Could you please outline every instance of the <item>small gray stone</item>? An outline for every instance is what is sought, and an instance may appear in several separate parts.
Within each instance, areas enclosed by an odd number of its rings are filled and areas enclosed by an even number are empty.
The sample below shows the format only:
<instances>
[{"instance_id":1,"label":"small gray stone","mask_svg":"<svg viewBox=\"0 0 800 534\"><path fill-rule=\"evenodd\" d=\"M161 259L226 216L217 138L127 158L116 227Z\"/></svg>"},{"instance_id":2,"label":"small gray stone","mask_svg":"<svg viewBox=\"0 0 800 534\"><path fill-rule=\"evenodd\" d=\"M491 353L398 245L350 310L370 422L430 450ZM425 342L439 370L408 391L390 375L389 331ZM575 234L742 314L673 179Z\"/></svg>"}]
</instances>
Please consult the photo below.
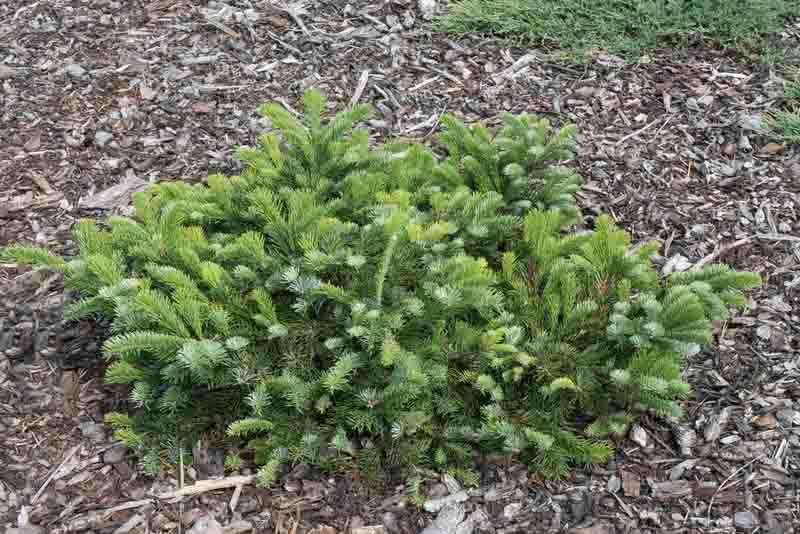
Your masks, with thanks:
<instances>
[{"instance_id":1,"label":"small gray stone","mask_svg":"<svg viewBox=\"0 0 800 534\"><path fill-rule=\"evenodd\" d=\"M791 165L790 165L788 169L789 173L789 176L793 178L800 178L800 162L796 162Z\"/></svg>"},{"instance_id":2,"label":"small gray stone","mask_svg":"<svg viewBox=\"0 0 800 534\"><path fill-rule=\"evenodd\" d=\"M682 456L687 457L691 456L693 448L697 442L697 434L695 430L686 425L674 425L672 431L675 441L678 445Z\"/></svg>"},{"instance_id":3,"label":"small gray stone","mask_svg":"<svg viewBox=\"0 0 800 534\"><path fill-rule=\"evenodd\" d=\"M678 272L682 272L688 270L692 265L688 258L679 253L671 257L662 268L662 274L666 275ZM634 425L631 430L630 435L632 440L643 447L646 445L642 445L636 440L643 435L646 443L647 439L647 435L643 428L638 425ZM637 439L633 437L637 435Z\"/></svg>"},{"instance_id":4,"label":"small gray stone","mask_svg":"<svg viewBox=\"0 0 800 534\"><path fill-rule=\"evenodd\" d=\"M764 534L784 534L785 530L783 522L779 520L773 512L769 511L765 511L762 515L762 522L760 531Z\"/></svg>"},{"instance_id":5,"label":"small gray stone","mask_svg":"<svg viewBox=\"0 0 800 534\"><path fill-rule=\"evenodd\" d=\"M505 506L503 512L503 517L508 521L512 521L520 512L522 510L523 504L522 502L513 502Z\"/></svg>"},{"instance_id":6,"label":"small gray stone","mask_svg":"<svg viewBox=\"0 0 800 534\"><path fill-rule=\"evenodd\" d=\"M447 506L466 501L468 499L468 495L466 491L462 491L443 497L426 501L423 506L426 511L433 513L440 511Z\"/></svg>"},{"instance_id":7,"label":"small gray stone","mask_svg":"<svg viewBox=\"0 0 800 534\"><path fill-rule=\"evenodd\" d=\"M691 226L690 233L698 237L703 237L705 236L710 225L704 224L696 224Z\"/></svg>"},{"instance_id":8,"label":"small gray stone","mask_svg":"<svg viewBox=\"0 0 800 534\"><path fill-rule=\"evenodd\" d=\"M371 119L367 121L367 124L372 127L378 129L383 129L388 128L389 124L386 120Z\"/></svg>"},{"instance_id":9,"label":"small gray stone","mask_svg":"<svg viewBox=\"0 0 800 534\"><path fill-rule=\"evenodd\" d=\"M10 67L6 65L0 64L0 80L5 79L12 78L16 75L18 71L16 68Z\"/></svg>"},{"instance_id":10,"label":"small gray stone","mask_svg":"<svg viewBox=\"0 0 800 534\"><path fill-rule=\"evenodd\" d=\"M579 523L588 515L589 515L592 509L592 496L590 492L582 488L581 490L575 491L569 494L569 505L573 518L572 517L574 523Z\"/></svg>"},{"instance_id":11,"label":"small gray stone","mask_svg":"<svg viewBox=\"0 0 800 534\"><path fill-rule=\"evenodd\" d=\"M196 520L191 528L185 534L224 534L221 525L213 517L205 516Z\"/></svg>"},{"instance_id":12,"label":"small gray stone","mask_svg":"<svg viewBox=\"0 0 800 534\"><path fill-rule=\"evenodd\" d=\"M416 21L414 16L411 11L412 10L406 10L403 17L403 24L406 29L409 29L413 27Z\"/></svg>"},{"instance_id":13,"label":"small gray stone","mask_svg":"<svg viewBox=\"0 0 800 534\"><path fill-rule=\"evenodd\" d=\"M124 523L114 531L114 534L128 534L134 531L141 523L145 521L144 515L140 514L136 514L132 516Z\"/></svg>"},{"instance_id":14,"label":"small gray stone","mask_svg":"<svg viewBox=\"0 0 800 534\"><path fill-rule=\"evenodd\" d=\"M715 98L711 95L705 95L698 100L698 102L704 106L709 106L713 103L714 99Z\"/></svg>"},{"instance_id":15,"label":"small gray stone","mask_svg":"<svg viewBox=\"0 0 800 534\"><path fill-rule=\"evenodd\" d=\"M731 411L730 407L724 407L719 413L714 415L710 418L707 426L703 431L703 438L709 443L713 443L718 440L720 435L725 428L731 415Z\"/></svg>"},{"instance_id":16,"label":"small gray stone","mask_svg":"<svg viewBox=\"0 0 800 534\"><path fill-rule=\"evenodd\" d=\"M743 150L749 151L752 150L752 146L749 139L747 135L742 135L739 140L738 143L738 147Z\"/></svg>"},{"instance_id":17,"label":"small gray stone","mask_svg":"<svg viewBox=\"0 0 800 534\"><path fill-rule=\"evenodd\" d=\"M79 428L83 436L96 443L104 442L105 438L105 429L103 425L90 420L87 420L79 423Z\"/></svg>"},{"instance_id":18,"label":"small gray stone","mask_svg":"<svg viewBox=\"0 0 800 534\"><path fill-rule=\"evenodd\" d=\"M607 489L610 493L615 494L620 490L621 486L621 482L620 478L613 474L608 481L607 485Z\"/></svg>"},{"instance_id":19,"label":"small gray stone","mask_svg":"<svg viewBox=\"0 0 800 534\"><path fill-rule=\"evenodd\" d=\"M86 70L78 64L72 64L66 65L65 70L70 76L78 78L83 76L86 74Z\"/></svg>"},{"instance_id":20,"label":"small gray stone","mask_svg":"<svg viewBox=\"0 0 800 534\"><path fill-rule=\"evenodd\" d=\"M251 532L254 530L254 526L252 522L243 519L232 522L224 528L224 534L242 534Z\"/></svg>"},{"instance_id":21,"label":"small gray stone","mask_svg":"<svg viewBox=\"0 0 800 534\"><path fill-rule=\"evenodd\" d=\"M447 488L449 493L455 493L460 492L462 488L456 479L452 475L445 473L442 477L442 481Z\"/></svg>"},{"instance_id":22,"label":"small gray stone","mask_svg":"<svg viewBox=\"0 0 800 534\"><path fill-rule=\"evenodd\" d=\"M121 462L124 460L128 450L127 446L123 443L116 443L109 449L104 452L102 456L104 463L109 464L116 464Z\"/></svg>"},{"instance_id":23,"label":"small gray stone","mask_svg":"<svg viewBox=\"0 0 800 534\"><path fill-rule=\"evenodd\" d=\"M741 441L742 438L739 435L735 434L731 434L720 439L720 443L724 445L728 445Z\"/></svg>"},{"instance_id":24,"label":"small gray stone","mask_svg":"<svg viewBox=\"0 0 800 534\"><path fill-rule=\"evenodd\" d=\"M638 445L643 448L647 448L649 443L648 435L645 429L638 424L634 424L631 428L629 436L632 441ZM668 267L671 263L677 265L677 262L671 261L667 263ZM664 270L667 271L667 266L665 266ZM676 267L674 270L678 270Z\"/></svg>"},{"instance_id":25,"label":"small gray stone","mask_svg":"<svg viewBox=\"0 0 800 534\"><path fill-rule=\"evenodd\" d=\"M455 503L444 507L439 513L433 523L423 530L421 534L455 534L460 524L463 522L466 512L463 504Z\"/></svg>"},{"instance_id":26,"label":"small gray stone","mask_svg":"<svg viewBox=\"0 0 800 534\"><path fill-rule=\"evenodd\" d=\"M430 499L435 499L443 497L449 494L450 492L445 484L441 483L434 483L430 488L427 493L427 497Z\"/></svg>"},{"instance_id":27,"label":"small gray stone","mask_svg":"<svg viewBox=\"0 0 800 534\"><path fill-rule=\"evenodd\" d=\"M785 408L786 409L781 409L776 412L776 417L781 424L786 427L800 426L800 412L791 409Z\"/></svg>"},{"instance_id":28,"label":"small gray stone","mask_svg":"<svg viewBox=\"0 0 800 534\"><path fill-rule=\"evenodd\" d=\"M501 500L507 497L513 493L515 486L507 484L501 485L496 485L489 489L483 496L485 501L490 502Z\"/></svg>"},{"instance_id":29,"label":"small gray stone","mask_svg":"<svg viewBox=\"0 0 800 534\"><path fill-rule=\"evenodd\" d=\"M734 527L741 529L753 529L758 527L759 523L758 519L754 513L750 511L745 511L743 512L736 512L734 516Z\"/></svg>"},{"instance_id":30,"label":"small gray stone","mask_svg":"<svg viewBox=\"0 0 800 534\"><path fill-rule=\"evenodd\" d=\"M762 116L756 115L746 115L741 118L740 123L741 127L745 130L754 131L759 131L759 132L764 130L764 121Z\"/></svg>"},{"instance_id":31,"label":"small gray stone","mask_svg":"<svg viewBox=\"0 0 800 534\"><path fill-rule=\"evenodd\" d=\"M75 135L65 134L64 138L67 145L71 147L79 147L83 145L84 141L84 136L76 131Z\"/></svg>"},{"instance_id":32,"label":"small gray stone","mask_svg":"<svg viewBox=\"0 0 800 534\"><path fill-rule=\"evenodd\" d=\"M253 22L258 22L261 18L261 13L252 8L248 8L243 11L243 15L248 21Z\"/></svg>"},{"instance_id":33,"label":"small gray stone","mask_svg":"<svg viewBox=\"0 0 800 534\"><path fill-rule=\"evenodd\" d=\"M390 511L388 511L383 514L382 519L383 524L390 533L395 534L400 533L401 531L400 525L399 525L396 514Z\"/></svg>"},{"instance_id":34,"label":"small gray stone","mask_svg":"<svg viewBox=\"0 0 800 534\"><path fill-rule=\"evenodd\" d=\"M595 523L590 526L578 528L576 528L570 531L573 534L614 534L615 530L613 526L603 523Z\"/></svg>"},{"instance_id":35,"label":"small gray stone","mask_svg":"<svg viewBox=\"0 0 800 534\"><path fill-rule=\"evenodd\" d=\"M113 138L113 134L109 132L103 131L102 130L95 133L95 143L98 147L102 148L106 146Z\"/></svg>"},{"instance_id":36,"label":"small gray stone","mask_svg":"<svg viewBox=\"0 0 800 534\"><path fill-rule=\"evenodd\" d=\"M454 534L472 534L476 526L475 522L468 518L464 521L459 524L455 530Z\"/></svg>"},{"instance_id":37,"label":"small gray stone","mask_svg":"<svg viewBox=\"0 0 800 534\"><path fill-rule=\"evenodd\" d=\"M103 161L109 169L116 170L124 168L125 164L125 160L121 158L110 158Z\"/></svg>"},{"instance_id":38,"label":"small gray stone","mask_svg":"<svg viewBox=\"0 0 800 534\"><path fill-rule=\"evenodd\" d=\"M591 172L592 177L599 180L605 180L610 178L610 175L604 169L599 167L593 166Z\"/></svg>"},{"instance_id":39,"label":"small gray stone","mask_svg":"<svg viewBox=\"0 0 800 534\"><path fill-rule=\"evenodd\" d=\"M432 20L436 14L437 8L437 0L418 0L418 7L423 19L426 20Z\"/></svg>"},{"instance_id":40,"label":"small gray stone","mask_svg":"<svg viewBox=\"0 0 800 534\"><path fill-rule=\"evenodd\" d=\"M672 467L669 472L669 479L672 481L678 480L682 478L686 472L694 468L694 467L698 461L697 459L688 459Z\"/></svg>"},{"instance_id":41,"label":"small gray stone","mask_svg":"<svg viewBox=\"0 0 800 534\"><path fill-rule=\"evenodd\" d=\"M24 526L16 528L10 528L6 530L6 534L44 534L45 530L41 527L34 525L29 524Z\"/></svg>"},{"instance_id":42,"label":"small gray stone","mask_svg":"<svg viewBox=\"0 0 800 534\"><path fill-rule=\"evenodd\" d=\"M465 522L471 522L476 526L483 529L487 529L491 525L491 520L489 516L483 507L477 506L470 515L466 518Z\"/></svg>"}]
</instances>

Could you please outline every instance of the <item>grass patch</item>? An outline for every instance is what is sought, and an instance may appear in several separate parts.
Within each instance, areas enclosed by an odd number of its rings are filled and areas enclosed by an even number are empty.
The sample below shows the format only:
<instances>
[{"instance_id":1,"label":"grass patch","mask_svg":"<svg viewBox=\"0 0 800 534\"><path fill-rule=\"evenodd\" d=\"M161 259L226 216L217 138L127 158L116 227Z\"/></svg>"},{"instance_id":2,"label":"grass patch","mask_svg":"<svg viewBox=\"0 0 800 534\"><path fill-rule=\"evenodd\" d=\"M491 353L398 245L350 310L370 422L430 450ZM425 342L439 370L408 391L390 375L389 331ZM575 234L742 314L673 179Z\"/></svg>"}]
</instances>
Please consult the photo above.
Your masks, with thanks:
<instances>
[{"instance_id":1,"label":"grass patch","mask_svg":"<svg viewBox=\"0 0 800 534\"><path fill-rule=\"evenodd\" d=\"M445 32L461 35L475 33L490 34L506 38L521 39L573 51L596 49L627 55L636 55L650 49L672 46L684 47L702 41L712 41L723 47L761 54L769 53L777 42L784 19L798 12L800 0L457 0L451 4L447 14L437 20L437 27Z\"/></svg>"},{"instance_id":2,"label":"grass patch","mask_svg":"<svg viewBox=\"0 0 800 534\"><path fill-rule=\"evenodd\" d=\"M784 95L788 104L787 109L776 111L771 113L768 120L769 127L773 135L780 138L783 142L795 144L800 144L800 82L788 83L784 89Z\"/></svg>"},{"instance_id":3,"label":"grass patch","mask_svg":"<svg viewBox=\"0 0 800 534\"><path fill-rule=\"evenodd\" d=\"M784 89L784 95L786 99L792 102L800 103L800 82L796 82L792 83L788 83Z\"/></svg>"},{"instance_id":4,"label":"grass patch","mask_svg":"<svg viewBox=\"0 0 800 534\"><path fill-rule=\"evenodd\" d=\"M796 144L800 144L800 110L794 109L786 111L778 111L773 113L770 119L770 124L772 131L784 141L788 143Z\"/></svg>"}]
</instances>

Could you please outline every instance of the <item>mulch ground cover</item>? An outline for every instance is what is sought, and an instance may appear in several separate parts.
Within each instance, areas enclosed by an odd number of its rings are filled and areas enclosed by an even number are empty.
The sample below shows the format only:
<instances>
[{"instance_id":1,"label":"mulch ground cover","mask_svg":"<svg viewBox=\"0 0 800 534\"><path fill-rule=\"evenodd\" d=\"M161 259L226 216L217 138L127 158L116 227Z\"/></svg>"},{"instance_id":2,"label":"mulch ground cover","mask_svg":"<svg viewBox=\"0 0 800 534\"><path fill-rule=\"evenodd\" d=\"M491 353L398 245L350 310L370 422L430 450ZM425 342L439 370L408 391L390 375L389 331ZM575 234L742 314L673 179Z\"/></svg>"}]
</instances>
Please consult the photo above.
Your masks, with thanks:
<instances>
[{"instance_id":1,"label":"mulch ground cover","mask_svg":"<svg viewBox=\"0 0 800 534\"><path fill-rule=\"evenodd\" d=\"M587 182L578 198L590 224L594 215L607 212L639 242L661 240L659 267L665 274L719 261L759 273L765 281L744 313L715 328L715 345L691 357L685 372L695 391L680 425L645 416L618 445L613 461L557 483L531 479L520 465L480 458L482 480L479 488L462 488L452 479L423 472L425 506L412 505L403 482L371 486L345 476L326 476L299 464L271 489L254 488L247 469L214 483L202 463L185 469L182 499L178 472L168 469L154 479L143 475L128 452L113 441L101 415L124 401L124 393L104 386L99 366L85 364L98 351L92 325L60 322L59 278L0 264L0 527L12 532L191 532L320 534L573 532L587 534L635 532L756 532L772 534L800 532L800 149L772 140L762 129L768 112L781 104L783 72L713 50L666 51L631 61L598 52L584 65L556 63L543 53L476 37L456 40L433 34L417 4L409 0L287 3L254 1L22 0L0 4L0 247L14 242L35 243L69 254L69 230L75 219L126 211L131 192L162 180L202 181L209 173L235 174L241 169L232 156L237 146L250 145L268 125L254 112L260 104L274 100L293 110L304 89L317 87L328 97L332 110L367 101L376 110L368 125L376 141L432 138L444 113L497 125L503 113L533 112L579 128L576 167ZM797 47L800 27L787 27L785 38Z\"/></svg>"}]
</instances>

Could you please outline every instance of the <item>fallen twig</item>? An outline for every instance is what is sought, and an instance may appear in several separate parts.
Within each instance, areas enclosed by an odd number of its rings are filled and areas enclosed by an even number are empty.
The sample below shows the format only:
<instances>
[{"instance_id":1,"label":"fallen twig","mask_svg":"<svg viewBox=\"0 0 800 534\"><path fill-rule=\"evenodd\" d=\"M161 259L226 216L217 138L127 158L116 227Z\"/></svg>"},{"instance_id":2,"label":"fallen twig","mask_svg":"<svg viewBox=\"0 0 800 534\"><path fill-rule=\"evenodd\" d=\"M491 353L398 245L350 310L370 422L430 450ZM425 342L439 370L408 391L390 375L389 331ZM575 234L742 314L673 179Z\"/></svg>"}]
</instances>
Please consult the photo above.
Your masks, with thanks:
<instances>
[{"instance_id":1,"label":"fallen twig","mask_svg":"<svg viewBox=\"0 0 800 534\"><path fill-rule=\"evenodd\" d=\"M232 37L237 39L241 37L241 35L223 23L211 18L206 19L206 21L209 25L213 26L227 34Z\"/></svg>"},{"instance_id":2,"label":"fallen twig","mask_svg":"<svg viewBox=\"0 0 800 534\"><path fill-rule=\"evenodd\" d=\"M255 476L251 475L245 476L233 476L220 479L208 480L201 481L197 483L171 492L167 492L156 495L155 498L161 500L166 500L203 493L220 489L224 489L239 486L249 485L255 480Z\"/></svg>"},{"instance_id":3,"label":"fallen twig","mask_svg":"<svg viewBox=\"0 0 800 534\"><path fill-rule=\"evenodd\" d=\"M460 79L453 75L443 70L429 66L428 69L440 75L461 86L465 85Z\"/></svg>"},{"instance_id":4,"label":"fallen twig","mask_svg":"<svg viewBox=\"0 0 800 534\"><path fill-rule=\"evenodd\" d=\"M45 178L37 173L29 172L28 174L31 178L36 184L45 194L52 195L56 192Z\"/></svg>"},{"instance_id":5,"label":"fallen twig","mask_svg":"<svg viewBox=\"0 0 800 534\"><path fill-rule=\"evenodd\" d=\"M237 485L235 488L231 498L229 502L229 509L231 513L234 513L238 504L239 500L243 487L242 485Z\"/></svg>"},{"instance_id":6,"label":"fallen twig","mask_svg":"<svg viewBox=\"0 0 800 534\"><path fill-rule=\"evenodd\" d=\"M299 49L289 44L282 40L276 35L270 31L266 31L269 38L275 41L281 45L285 48L293 52L299 56L302 56L303 54Z\"/></svg>"},{"instance_id":7,"label":"fallen twig","mask_svg":"<svg viewBox=\"0 0 800 534\"><path fill-rule=\"evenodd\" d=\"M707 511L707 518L710 519L711 517L711 512L715 497L723 490L728 482L736 476L742 471L746 469L754 463L759 460L763 458L764 454L761 454L737 469L720 484L715 491L710 500Z\"/></svg>"},{"instance_id":8,"label":"fallen twig","mask_svg":"<svg viewBox=\"0 0 800 534\"><path fill-rule=\"evenodd\" d=\"M434 76L423 81L408 89L407 92L410 93L418 90L432 83L436 82L439 78L439 76Z\"/></svg>"},{"instance_id":9,"label":"fallen twig","mask_svg":"<svg viewBox=\"0 0 800 534\"><path fill-rule=\"evenodd\" d=\"M126 502L108 509L104 510L101 515L104 517L108 517L117 512L131 509L143 506L147 504L152 503L152 499L140 499L142 500L130 501Z\"/></svg>"},{"instance_id":10,"label":"fallen twig","mask_svg":"<svg viewBox=\"0 0 800 534\"><path fill-rule=\"evenodd\" d=\"M615 493L609 492L617 501L623 510L626 514L627 515L633 519L634 515L629 506L625 504L623 500L617 495Z\"/></svg>"},{"instance_id":11,"label":"fallen twig","mask_svg":"<svg viewBox=\"0 0 800 534\"><path fill-rule=\"evenodd\" d=\"M659 122L660 122L661 118L659 117L646 125L640 129L625 136L615 143L615 146L618 146L630 139L636 137L650 128ZM666 119L665 124L673 117L671 115Z\"/></svg>"},{"instance_id":12,"label":"fallen twig","mask_svg":"<svg viewBox=\"0 0 800 534\"><path fill-rule=\"evenodd\" d=\"M118 528L114 532L114 534L126 534L130 532L141 523L144 521L145 517L140 514L134 514L131 518Z\"/></svg>"},{"instance_id":13,"label":"fallen twig","mask_svg":"<svg viewBox=\"0 0 800 534\"><path fill-rule=\"evenodd\" d=\"M67 454L60 464L53 470L45 481L31 500L30 504L32 505L36 504L36 503L48 486L51 483L55 476L61 469L77 452L80 448L80 444L73 447Z\"/></svg>"},{"instance_id":14,"label":"fallen twig","mask_svg":"<svg viewBox=\"0 0 800 534\"><path fill-rule=\"evenodd\" d=\"M308 29L300 17L298 12L304 12L303 8L298 9L298 4L292 5L287 4L286 2L285 7L280 7L280 9L286 12L295 22L306 36L310 36L311 35Z\"/></svg>"},{"instance_id":15,"label":"fallen twig","mask_svg":"<svg viewBox=\"0 0 800 534\"><path fill-rule=\"evenodd\" d=\"M534 54L528 53L519 58L510 66L492 77L495 84L499 84L506 80L514 77L522 69L529 66L530 63L534 62L537 58Z\"/></svg>"},{"instance_id":16,"label":"fallen twig","mask_svg":"<svg viewBox=\"0 0 800 534\"><path fill-rule=\"evenodd\" d=\"M355 107L358 103L367 85L370 73L369 69L365 69L361 74L358 84L350 102L350 106L351 108Z\"/></svg>"},{"instance_id":17,"label":"fallen twig","mask_svg":"<svg viewBox=\"0 0 800 534\"><path fill-rule=\"evenodd\" d=\"M698 270L723 255L734 249L751 242L751 237L746 237L733 242L728 245L720 247L697 262L692 268L692 270Z\"/></svg>"},{"instance_id":18,"label":"fallen twig","mask_svg":"<svg viewBox=\"0 0 800 534\"><path fill-rule=\"evenodd\" d=\"M297 117L301 117L301 114L290 105L286 99L281 97L282 98L276 98L275 100L283 105L286 109L288 111Z\"/></svg>"},{"instance_id":19,"label":"fallen twig","mask_svg":"<svg viewBox=\"0 0 800 534\"><path fill-rule=\"evenodd\" d=\"M800 237L796 236L781 234L756 234L757 239L780 241L785 241L800 242Z\"/></svg>"},{"instance_id":20,"label":"fallen twig","mask_svg":"<svg viewBox=\"0 0 800 534\"><path fill-rule=\"evenodd\" d=\"M235 476L219 479L199 481L195 484L172 491L157 494L149 498L126 502L104 510L91 512L86 515L71 519L68 530L85 530L109 517L117 512L150 505L157 501L167 501L179 498L232 487L239 488L253 483L255 479L254 475Z\"/></svg>"}]
</instances>

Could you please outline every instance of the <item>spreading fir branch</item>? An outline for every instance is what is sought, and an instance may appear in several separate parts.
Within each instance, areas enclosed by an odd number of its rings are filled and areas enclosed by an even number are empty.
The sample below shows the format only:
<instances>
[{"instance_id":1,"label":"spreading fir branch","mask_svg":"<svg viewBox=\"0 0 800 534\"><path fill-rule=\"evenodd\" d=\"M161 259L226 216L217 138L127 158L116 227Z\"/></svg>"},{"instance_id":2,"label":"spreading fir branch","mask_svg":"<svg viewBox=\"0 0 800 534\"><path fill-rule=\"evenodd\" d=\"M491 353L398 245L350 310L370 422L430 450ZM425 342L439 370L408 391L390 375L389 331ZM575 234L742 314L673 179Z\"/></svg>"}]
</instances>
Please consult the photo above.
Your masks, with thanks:
<instances>
[{"instance_id":1,"label":"spreading fir branch","mask_svg":"<svg viewBox=\"0 0 800 534\"><path fill-rule=\"evenodd\" d=\"M0 250L0 261L7 262L15 262L21 264L39 267L44 267L55 270L63 270L66 265L66 261L42 248L29 246L17 245L10 245Z\"/></svg>"},{"instance_id":2,"label":"spreading fir branch","mask_svg":"<svg viewBox=\"0 0 800 534\"><path fill-rule=\"evenodd\" d=\"M651 261L658 245L632 246L630 236L605 216L595 218L589 230L573 231L580 214L574 200L581 178L563 164L574 156L575 127L554 128L545 118L506 115L499 130L442 117L444 159L425 146L408 144L371 149L367 132L356 128L370 113L364 105L327 117L327 101L313 90L303 96L300 117L275 103L260 108L273 130L258 137L257 146L237 151L245 166L240 177L211 176L202 184L163 182L134 195L134 216L109 218L107 226L84 220L73 229L80 254L68 262L35 247L6 247L2 258L64 272L65 285L80 295L68 311L75 316L95 315L110 320L112 337L104 343L108 383L128 384L136 416L110 415L117 437L136 449L147 469L156 473L168 459L160 450L178 451L173 438L227 428L229 438L253 451L261 486L275 482L285 461L309 462L326 469L355 468L364 477L379 478L392 469L436 468L474 484L473 449L515 454L544 476L565 477L573 465L603 462L611 452L605 437L620 436L643 409L668 417L680 416L680 401L690 392L681 372L685 353L711 341L711 325L746 303L744 291L758 284L758 276L719 265L660 278ZM596 418L583 429L576 415L588 413ZM228 469L238 469L242 461L231 459Z\"/></svg>"}]
</instances>

